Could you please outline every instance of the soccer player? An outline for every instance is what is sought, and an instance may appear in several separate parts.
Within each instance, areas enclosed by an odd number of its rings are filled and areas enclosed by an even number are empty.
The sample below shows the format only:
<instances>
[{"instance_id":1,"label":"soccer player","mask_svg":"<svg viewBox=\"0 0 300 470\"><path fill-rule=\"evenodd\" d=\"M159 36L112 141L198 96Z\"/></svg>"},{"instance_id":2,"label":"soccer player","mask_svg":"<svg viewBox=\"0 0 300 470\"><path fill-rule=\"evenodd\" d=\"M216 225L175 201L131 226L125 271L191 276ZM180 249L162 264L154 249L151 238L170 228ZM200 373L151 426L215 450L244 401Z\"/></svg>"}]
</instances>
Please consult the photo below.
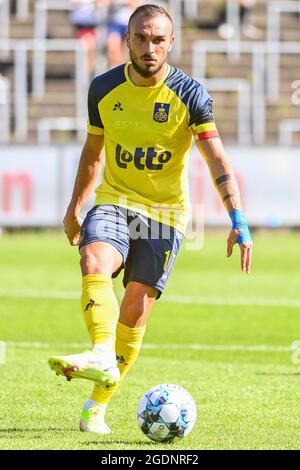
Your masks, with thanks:
<instances>
[{"instance_id":1,"label":"soccer player","mask_svg":"<svg viewBox=\"0 0 300 470\"><path fill-rule=\"evenodd\" d=\"M94 388L90 398L83 407L80 423L81 430L108 434L110 430L105 422L106 405L136 360L140 351L148 317L155 302L163 291L182 242L187 220L188 192L188 155L193 139L208 165L212 179L233 223L227 242L227 256L231 255L235 243L239 243L242 270L250 274L252 243L247 222L242 209L237 182L224 151L214 120L211 99L204 87L180 70L168 64L166 59L173 46L172 20L167 11L155 5L144 5L137 8L130 17L126 38L131 61L92 79L88 96L88 135L82 152L72 197L64 219L65 231L71 245L79 245L82 275L82 311L93 345L93 350L67 356L56 356L49 359L49 367L68 378L82 378L94 381ZM103 147L106 157L101 185L97 188L95 206L90 210L82 225L79 215L82 206L95 186L103 165ZM120 308L113 290L112 279L125 267L123 283L126 290Z\"/></svg>"}]
</instances>

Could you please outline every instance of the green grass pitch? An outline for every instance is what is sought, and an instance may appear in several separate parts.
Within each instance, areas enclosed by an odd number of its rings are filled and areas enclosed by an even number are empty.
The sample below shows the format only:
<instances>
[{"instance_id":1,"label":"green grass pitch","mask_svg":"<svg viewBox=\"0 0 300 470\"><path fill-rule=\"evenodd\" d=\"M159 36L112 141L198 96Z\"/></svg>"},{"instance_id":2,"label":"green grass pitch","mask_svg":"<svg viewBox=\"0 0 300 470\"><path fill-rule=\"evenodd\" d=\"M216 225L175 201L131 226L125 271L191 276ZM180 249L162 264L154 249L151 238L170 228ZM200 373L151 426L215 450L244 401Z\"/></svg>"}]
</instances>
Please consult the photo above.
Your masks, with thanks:
<instances>
[{"instance_id":1,"label":"green grass pitch","mask_svg":"<svg viewBox=\"0 0 300 470\"><path fill-rule=\"evenodd\" d=\"M84 381L68 381L55 375L48 367L47 360L50 355L76 352L85 348L88 338L79 308L80 280L77 249L69 247L62 234L54 232L7 234L0 239L0 340L7 342L6 363L0 366L0 449L145 449L300 449L300 365L293 364L291 344L300 338L300 233L276 232L255 235L255 252L252 274L248 276L240 272L237 248L231 260L225 257L226 233L207 233L203 250L197 252L182 250L164 295L156 304L148 325L144 348L137 363L110 403L106 420L113 430L113 434L103 437L78 431L80 411L91 390L91 384ZM198 416L195 428L187 438L170 444L154 444L143 435L136 424L136 409L143 392L158 383L175 383L183 386L191 393L197 404ZM123 295L119 278L115 283L118 296Z\"/></svg>"}]
</instances>

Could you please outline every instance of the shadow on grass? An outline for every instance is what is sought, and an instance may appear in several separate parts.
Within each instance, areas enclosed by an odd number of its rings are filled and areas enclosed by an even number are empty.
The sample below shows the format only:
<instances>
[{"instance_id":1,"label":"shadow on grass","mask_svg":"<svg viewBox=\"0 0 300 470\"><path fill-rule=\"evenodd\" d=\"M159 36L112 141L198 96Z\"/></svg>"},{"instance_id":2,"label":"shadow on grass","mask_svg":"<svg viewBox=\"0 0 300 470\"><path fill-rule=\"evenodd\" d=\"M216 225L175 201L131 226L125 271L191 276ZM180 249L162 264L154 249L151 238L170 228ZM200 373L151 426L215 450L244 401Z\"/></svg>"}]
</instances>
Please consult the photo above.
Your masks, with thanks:
<instances>
[{"instance_id":1,"label":"shadow on grass","mask_svg":"<svg viewBox=\"0 0 300 470\"><path fill-rule=\"evenodd\" d=\"M6 434L13 433L17 433L15 432L22 433L27 433L42 432L44 433L49 431L50 432L54 431L57 432L76 432L76 433L80 432L76 429L55 428L33 428L29 429L23 428L8 428L6 429L0 429L0 435L3 433L8 433Z\"/></svg>"},{"instance_id":2,"label":"shadow on grass","mask_svg":"<svg viewBox=\"0 0 300 470\"><path fill-rule=\"evenodd\" d=\"M21 428L13 427L15 428L0 429L0 434L11 434L20 433L20 434L24 433L29 434L27 433L48 432L60 432L75 433L83 437L86 434L81 432L77 429L55 428ZM87 446L96 444L99 445L116 444L133 445L137 444L138 445L144 445L146 446L153 445L157 444L153 441L144 441L140 440L136 441L134 440L130 441L124 440L112 440L108 439L104 440L102 435L99 435L99 440L92 439L91 441L81 442L82 445ZM32 436L32 438L39 437L37 436ZM23 436L27 438L29 436ZM22 437L21 435L17 438Z\"/></svg>"},{"instance_id":3,"label":"shadow on grass","mask_svg":"<svg viewBox=\"0 0 300 470\"><path fill-rule=\"evenodd\" d=\"M255 375L262 376L300 376L300 372L289 372L283 373L261 372L257 372L259 373L255 373Z\"/></svg>"},{"instance_id":4,"label":"shadow on grass","mask_svg":"<svg viewBox=\"0 0 300 470\"><path fill-rule=\"evenodd\" d=\"M18 433L17 439L41 439L45 438L45 432L63 432L76 434L79 436L84 436L84 433L81 433L78 429L52 428L21 428L13 427L15 428L0 429L0 437L3 436L9 437L10 433L12 436ZM161 445L162 443L152 441L142 440L134 440L130 441L126 440L120 440L103 439L104 436L99 436L99 440L96 440L95 437L91 440L87 441L79 441L78 444L81 447L87 447L96 445L100 448L103 446L107 447L109 445L119 445L134 446L153 447ZM28 436L28 434L37 433L42 433L44 434L32 435ZM170 449L172 448L172 443L169 443Z\"/></svg>"},{"instance_id":5,"label":"shadow on grass","mask_svg":"<svg viewBox=\"0 0 300 470\"><path fill-rule=\"evenodd\" d=\"M129 445L133 446L137 445L142 446L151 446L155 445L155 442L148 441L144 441L138 440L140 441L131 440L133 441L119 440L111 440L101 441L101 436L99 436L99 440L95 440L86 442L81 442L81 445L84 446L97 445L101 447L101 445L105 446L110 445Z\"/></svg>"}]
</instances>

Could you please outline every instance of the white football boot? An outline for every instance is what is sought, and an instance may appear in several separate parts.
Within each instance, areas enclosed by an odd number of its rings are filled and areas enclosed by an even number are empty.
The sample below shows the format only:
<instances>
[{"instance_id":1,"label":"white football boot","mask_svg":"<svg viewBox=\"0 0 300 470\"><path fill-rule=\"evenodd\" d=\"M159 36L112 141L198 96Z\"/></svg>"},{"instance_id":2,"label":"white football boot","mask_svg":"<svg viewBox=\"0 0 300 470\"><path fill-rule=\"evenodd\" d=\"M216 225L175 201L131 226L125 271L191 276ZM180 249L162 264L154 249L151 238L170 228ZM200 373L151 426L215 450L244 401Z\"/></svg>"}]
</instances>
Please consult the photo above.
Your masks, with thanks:
<instances>
[{"instance_id":1,"label":"white football boot","mask_svg":"<svg viewBox=\"0 0 300 470\"><path fill-rule=\"evenodd\" d=\"M101 435L106 435L112 432L109 427L105 422L105 417L106 405L102 405L98 403L93 400L88 400L85 404L82 411L81 416L80 423L79 427L82 432L92 432L97 433Z\"/></svg>"},{"instance_id":2,"label":"white football boot","mask_svg":"<svg viewBox=\"0 0 300 470\"><path fill-rule=\"evenodd\" d=\"M82 353L64 356L54 356L50 357L48 363L51 368L55 371L57 375L64 375L69 381L73 378L80 378L94 381L101 386L106 387L118 383L120 379L120 374L116 360L115 352L104 345L95 345L92 351L85 351Z\"/></svg>"}]
</instances>

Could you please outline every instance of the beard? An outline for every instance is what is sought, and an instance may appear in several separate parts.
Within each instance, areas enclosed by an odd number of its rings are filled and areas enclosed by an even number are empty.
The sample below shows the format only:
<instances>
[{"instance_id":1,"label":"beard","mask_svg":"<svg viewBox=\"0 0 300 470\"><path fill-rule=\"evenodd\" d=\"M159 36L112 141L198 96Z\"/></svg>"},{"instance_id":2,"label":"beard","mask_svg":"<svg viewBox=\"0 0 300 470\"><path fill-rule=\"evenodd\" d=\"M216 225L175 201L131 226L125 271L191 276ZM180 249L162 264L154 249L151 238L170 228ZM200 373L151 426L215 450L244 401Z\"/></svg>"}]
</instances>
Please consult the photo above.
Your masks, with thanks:
<instances>
[{"instance_id":1,"label":"beard","mask_svg":"<svg viewBox=\"0 0 300 470\"><path fill-rule=\"evenodd\" d=\"M129 51L130 59L133 67L136 72L144 78L150 78L161 70L165 63L165 60L161 63L154 65L147 66L147 64L141 65L139 65L136 59L138 59L136 57L130 49Z\"/></svg>"}]
</instances>

